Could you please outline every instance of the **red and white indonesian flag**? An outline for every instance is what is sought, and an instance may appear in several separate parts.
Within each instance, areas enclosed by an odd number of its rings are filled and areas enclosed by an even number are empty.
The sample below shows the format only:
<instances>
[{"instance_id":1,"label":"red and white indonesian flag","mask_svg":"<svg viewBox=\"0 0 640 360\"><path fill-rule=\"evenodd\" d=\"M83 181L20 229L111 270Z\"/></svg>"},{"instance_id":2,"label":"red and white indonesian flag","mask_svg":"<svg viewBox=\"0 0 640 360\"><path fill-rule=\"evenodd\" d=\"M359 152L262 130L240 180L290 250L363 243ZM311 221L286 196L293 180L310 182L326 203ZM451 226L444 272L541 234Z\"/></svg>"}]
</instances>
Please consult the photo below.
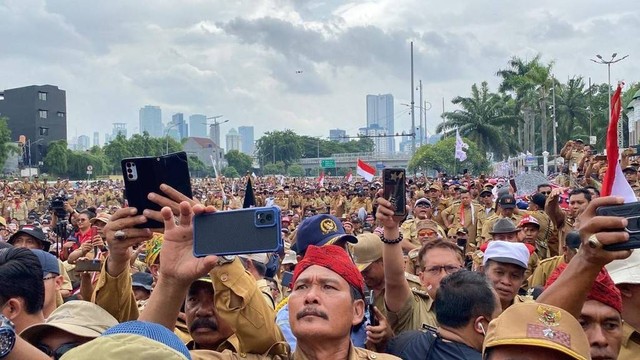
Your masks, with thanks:
<instances>
[{"instance_id":1,"label":"red and white indonesian flag","mask_svg":"<svg viewBox=\"0 0 640 360\"><path fill-rule=\"evenodd\" d=\"M357 174L361 176L370 182L372 181L376 173L376 169L362 160L358 159L357 162Z\"/></svg>"},{"instance_id":2,"label":"red and white indonesian flag","mask_svg":"<svg viewBox=\"0 0 640 360\"><path fill-rule=\"evenodd\" d=\"M622 100L621 96L622 88L620 83L611 100L611 116L607 132L606 144L607 168L605 175L601 192L601 196L616 196L623 197L626 203L637 201L635 194L625 177L620 165L619 158L618 135L617 129L621 114Z\"/></svg>"},{"instance_id":3,"label":"red and white indonesian flag","mask_svg":"<svg viewBox=\"0 0 640 360\"><path fill-rule=\"evenodd\" d=\"M352 174L351 169L345 177L345 180L347 183L351 183L353 179L353 178Z\"/></svg>"},{"instance_id":4,"label":"red and white indonesian flag","mask_svg":"<svg viewBox=\"0 0 640 360\"><path fill-rule=\"evenodd\" d=\"M324 172L322 171L319 176L318 181L319 187L323 187L324 185Z\"/></svg>"}]
</instances>

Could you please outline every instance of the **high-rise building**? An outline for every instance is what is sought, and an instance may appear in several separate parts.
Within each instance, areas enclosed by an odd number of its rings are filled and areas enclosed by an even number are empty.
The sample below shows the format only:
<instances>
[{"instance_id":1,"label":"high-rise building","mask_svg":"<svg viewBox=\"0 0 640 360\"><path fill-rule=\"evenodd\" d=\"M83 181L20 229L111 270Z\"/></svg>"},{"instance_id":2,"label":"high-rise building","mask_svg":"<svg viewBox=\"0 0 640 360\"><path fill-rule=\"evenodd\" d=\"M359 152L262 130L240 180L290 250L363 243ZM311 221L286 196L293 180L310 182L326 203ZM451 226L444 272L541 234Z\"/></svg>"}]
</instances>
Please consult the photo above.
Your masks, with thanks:
<instances>
[{"instance_id":1,"label":"high-rise building","mask_svg":"<svg viewBox=\"0 0 640 360\"><path fill-rule=\"evenodd\" d=\"M20 88L8 89L0 92L0 116L8 119L7 124L11 132L11 141L18 141L22 135L26 138L25 149L25 154L31 154L31 159L25 157L24 164L38 165L46 154L46 150L50 142L60 140L67 140L66 92L56 86L48 85L38 86L34 85Z\"/></svg>"},{"instance_id":2,"label":"high-rise building","mask_svg":"<svg viewBox=\"0 0 640 360\"><path fill-rule=\"evenodd\" d=\"M93 133L93 141L92 146L100 146L99 135L99 131L98 133L97 131Z\"/></svg>"},{"instance_id":3,"label":"high-rise building","mask_svg":"<svg viewBox=\"0 0 640 360\"><path fill-rule=\"evenodd\" d=\"M160 107L150 105L146 105L139 110L139 121L140 135L146 131L151 137L162 137L163 135L162 113Z\"/></svg>"},{"instance_id":4,"label":"high-rise building","mask_svg":"<svg viewBox=\"0 0 640 360\"><path fill-rule=\"evenodd\" d=\"M381 149L383 153L393 153L395 150L395 142L394 137L390 136L395 134L394 121L394 107L393 96L390 94L385 94L381 95L366 95L367 117L367 127L372 128L374 124L376 131L381 131L381 135L389 136L384 138L386 145Z\"/></svg>"},{"instance_id":5,"label":"high-rise building","mask_svg":"<svg viewBox=\"0 0 640 360\"><path fill-rule=\"evenodd\" d=\"M220 123L215 122L209 126L209 135L210 139L214 142L214 144L220 147L221 147L220 136Z\"/></svg>"},{"instance_id":6,"label":"high-rise building","mask_svg":"<svg viewBox=\"0 0 640 360\"><path fill-rule=\"evenodd\" d=\"M90 148L90 140L89 136L85 135L79 135L77 139L77 143L76 150L86 151L87 150Z\"/></svg>"},{"instance_id":7,"label":"high-rise building","mask_svg":"<svg viewBox=\"0 0 640 360\"><path fill-rule=\"evenodd\" d=\"M254 132L254 126L238 126L238 132L240 136L241 144L241 152L251 156L253 156L255 151Z\"/></svg>"},{"instance_id":8,"label":"high-rise building","mask_svg":"<svg viewBox=\"0 0 640 360\"><path fill-rule=\"evenodd\" d=\"M184 121L184 117L183 113L177 113L172 116L172 124L176 129L178 133L178 141L179 141L184 138L188 137L188 126L185 120Z\"/></svg>"},{"instance_id":9,"label":"high-rise building","mask_svg":"<svg viewBox=\"0 0 640 360\"><path fill-rule=\"evenodd\" d=\"M231 150L236 150L240 151L241 149L241 138L237 131L233 128L227 133L226 138L226 152L233 151Z\"/></svg>"},{"instance_id":10,"label":"high-rise building","mask_svg":"<svg viewBox=\"0 0 640 360\"><path fill-rule=\"evenodd\" d=\"M371 125L371 126L359 129L361 135L371 137L374 143L374 153L377 155L385 154L388 153L388 144L387 139L389 138L383 137L378 136L383 135L387 132L383 128L379 128L376 124Z\"/></svg>"},{"instance_id":11,"label":"high-rise building","mask_svg":"<svg viewBox=\"0 0 640 360\"><path fill-rule=\"evenodd\" d=\"M206 137L207 131L207 126L206 122L207 120L205 115L197 114L189 116L189 137Z\"/></svg>"},{"instance_id":12,"label":"high-rise building","mask_svg":"<svg viewBox=\"0 0 640 360\"><path fill-rule=\"evenodd\" d=\"M337 129L330 129L329 134L329 140L343 143L341 142L347 142L349 138L346 138L346 132L345 130Z\"/></svg>"},{"instance_id":13,"label":"high-rise building","mask_svg":"<svg viewBox=\"0 0 640 360\"><path fill-rule=\"evenodd\" d=\"M113 123L113 127L111 137L110 135L110 140L116 139L115 138L119 135L117 134L122 134L126 139L128 135L127 132L127 123Z\"/></svg>"}]
</instances>

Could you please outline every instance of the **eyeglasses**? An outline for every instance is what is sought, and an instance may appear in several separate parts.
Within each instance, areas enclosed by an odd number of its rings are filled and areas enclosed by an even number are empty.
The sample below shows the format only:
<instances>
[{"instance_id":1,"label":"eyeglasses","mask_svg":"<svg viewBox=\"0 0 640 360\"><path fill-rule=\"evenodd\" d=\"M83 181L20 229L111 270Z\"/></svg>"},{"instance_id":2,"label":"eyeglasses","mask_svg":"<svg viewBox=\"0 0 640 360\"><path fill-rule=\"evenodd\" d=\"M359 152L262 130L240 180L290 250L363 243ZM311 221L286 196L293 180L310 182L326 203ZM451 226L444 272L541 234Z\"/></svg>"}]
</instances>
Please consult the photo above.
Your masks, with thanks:
<instances>
[{"instance_id":1,"label":"eyeglasses","mask_svg":"<svg viewBox=\"0 0 640 360\"><path fill-rule=\"evenodd\" d=\"M419 203L421 204L416 204L415 207L418 208L418 207L425 208L430 208L430 206L428 204L424 203Z\"/></svg>"},{"instance_id":2,"label":"eyeglasses","mask_svg":"<svg viewBox=\"0 0 640 360\"><path fill-rule=\"evenodd\" d=\"M440 274L443 269L447 274L451 274L456 272L460 270L462 268L459 266L448 265L444 265L442 266L435 266L427 268L426 267L424 271L432 275L436 276Z\"/></svg>"},{"instance_id":3,"label":"eyeglasses","mask_svg":"<svg viewBox=\"0 0 640 360\"><path fill-rule=\"evenodd\" d=\"M541 194L546 195L547 195L547 196L551 194L551 191L547 191L543 192L540 192Z\"/></svg>"},{"instance_id":4,"label":"eyeglasses","mask_svg":"<svg viewBox=\"0 0 640 360\"><path fill-rule=\"evenodd\" d=\"M61 345L55 349L51 349L47 346L43 344L37 344L37 348L48 356L54 358L55 360L59 360L66 353L76 347L82 345L82 343L76 342L66 343Z\"/></svg>"},{"instance_id":5,"label":"eyeglasses","mask_svg":"<svg viewBox=\"0 0 640 360\"><path fill-rule=\"evenodd\" d=\"M418 232L418 236L423 237L433 237L437 236L437 232L432 230L422 230Z\"/></svg>"},{"instance_id":6,"label":"eyeglasses","mask_svg":"<svg viewBox=\"0 0 640 360\"><path fill-rule=\"evenodd\" d=\"M50 276L43 277L43 281L46 281L52 279L54 279L58 276L54 275L48 275Z\"/></svg>"}]
</instances>

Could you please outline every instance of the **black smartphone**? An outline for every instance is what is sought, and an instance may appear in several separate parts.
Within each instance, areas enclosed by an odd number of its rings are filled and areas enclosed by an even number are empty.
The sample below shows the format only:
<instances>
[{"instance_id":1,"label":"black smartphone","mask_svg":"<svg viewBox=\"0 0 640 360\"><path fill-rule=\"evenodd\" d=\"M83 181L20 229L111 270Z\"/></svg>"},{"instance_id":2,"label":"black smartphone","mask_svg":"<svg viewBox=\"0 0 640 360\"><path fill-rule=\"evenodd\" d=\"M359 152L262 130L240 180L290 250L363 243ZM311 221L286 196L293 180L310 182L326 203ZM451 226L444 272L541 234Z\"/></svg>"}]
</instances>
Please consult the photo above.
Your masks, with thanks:
<instances>
[{"instance_id":1,"label":"black smartphone","mask_svg":"<svg viewBox=\"0 0 640 360\"><path fill-rule=\"evenodd\" d=\"M367 309L369 321L369 325L372 326L378 326L380 321L376 318L374 309L375 305L374 303L375 301L374 294L373 290L371 290L367 292L365 296L365 300L367 305Z\"/></svg>"},{"instance_id":2,"label":"black smartphone","mask_svg":"<svg viewBox=\"0 0 640 360\"><path fill-rule=\"evenodd\" d=\"M161 184L167 184L186 196L192 199L192 192L190 180L187 155L186 152L178 152L155 157L147 157L129 158L121 160L122 173L124 178L125 188L125 197L129 207L136 207L140 215L144 209L149 209L159 211L161 207L147 198L149 193L154 192L161 195L165 195L160 189ZM148 222L135 226L141 228L162 228L164 224L154 220L148 220Z\"/></svg>"},{"instance_id":3,"label":"black smartphone","mask_svg":"<svg viewBox=\"0 0 640 360\"><path fill-rule=\"evenodd\" d=\"M259 253L270 253L278 251L283 245L281 234L281 225L280 212L277 207L260 207L200 214L193 217L193 223L194 234L193 249L194 255L198 257L209 255L229 255Z\"/></svg>"},{"instance_id":4,"label":"black smartphone","mask_svg":"<svg viewBox=\"0 0 640 360\"><path fill-rule=\"evenodd\" d=\"M603 206L596 209L596 215L601 216L612 216L623 217L628 220L628 225L624 230L629 233L629 240L625 242L611 245L604 245L603 248L610 251L636 249L640 248L640 202L633 202L620 205L607 206Z\"/></svg>"},{"instance_id":5,"label":"black smartphone","mask_svg":"<svg viewBox=\"0 0 640 360\"><path fill-rule=\"evenodd\" d=\"M406 173L404 169L398 168L385 168L383 171L383 196L386 200L390 201L395 208L394 215L399 216L406 216Z\"/></svg>"},{"instance_id":6,"label":"black smartphone","mask_svg":"<svg viewBox=\"0 0 640 360\"><path fill-rule=\"evenodd\" d=\"M293 273L291 272L286 271L282 273L282 277L281 282L282 287L285 287L292 288L292 284L291 284L293 277Z\"/></svg>"},{"instance_id":7,"label":"black smartphone","mask_svg":"<svg viewBox=\"0 0 640 360\"><path fill-rule=\"evenodd\" d=\"M75 271L78 272L100 272L102 268L102 263L100 260L94 259L81 259L76 262Z\"/></svg>"}]
</instances>

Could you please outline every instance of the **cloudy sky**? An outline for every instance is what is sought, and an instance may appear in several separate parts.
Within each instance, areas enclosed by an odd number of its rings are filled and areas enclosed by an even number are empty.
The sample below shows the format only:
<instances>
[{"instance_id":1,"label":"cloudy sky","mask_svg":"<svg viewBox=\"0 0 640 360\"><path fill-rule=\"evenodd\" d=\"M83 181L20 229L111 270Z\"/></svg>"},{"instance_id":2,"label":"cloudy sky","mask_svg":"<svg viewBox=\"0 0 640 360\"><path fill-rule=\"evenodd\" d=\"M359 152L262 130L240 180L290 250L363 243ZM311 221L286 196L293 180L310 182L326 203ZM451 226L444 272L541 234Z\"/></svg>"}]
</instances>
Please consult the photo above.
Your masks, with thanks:
<instances>
[{"instance_id":1,"label":"cloudy sky","mask_svg":"<svg viewBox=\"0 0 640 360\"><path fill-rule=\"evenodd\" d=\"M532 1L494 0L421 1L415 0L342 1L336 0L126 0L97 1L73 0L0 0L0 88L12 88L35 84L54 84L67 91L68 136L111 132L112 122L126 122L130 133L139 131L138 110L146 104L160 105L166 123L173 113L219 115L230 121L222 126L221 133L242 125L254 125L257 137L265 131L287 129L313 136L327 136L330 128L342 128L352 135L366 123L365 95L391 92L395 98L396 130L410 129L410 114L403 104L411 101L409 41L415 42L415 79L424 81L424 98L433 105L426 118L430 130L438 123L444 97L447 110L453 109L449 101L457 95L468 95L471 84L487 80L494 90L499 80L494 74L513 56L529 58L540 52L545 61L555 61L554 72L560 80L576 75L591 77L594 82L606 82L606 67L588 61L597 53L607 56L615 52L631 57L612 67L612 80L640 81L640 8L636 0L618 0L612 3L599 0Z\"/></svg>"}]
</instances>

